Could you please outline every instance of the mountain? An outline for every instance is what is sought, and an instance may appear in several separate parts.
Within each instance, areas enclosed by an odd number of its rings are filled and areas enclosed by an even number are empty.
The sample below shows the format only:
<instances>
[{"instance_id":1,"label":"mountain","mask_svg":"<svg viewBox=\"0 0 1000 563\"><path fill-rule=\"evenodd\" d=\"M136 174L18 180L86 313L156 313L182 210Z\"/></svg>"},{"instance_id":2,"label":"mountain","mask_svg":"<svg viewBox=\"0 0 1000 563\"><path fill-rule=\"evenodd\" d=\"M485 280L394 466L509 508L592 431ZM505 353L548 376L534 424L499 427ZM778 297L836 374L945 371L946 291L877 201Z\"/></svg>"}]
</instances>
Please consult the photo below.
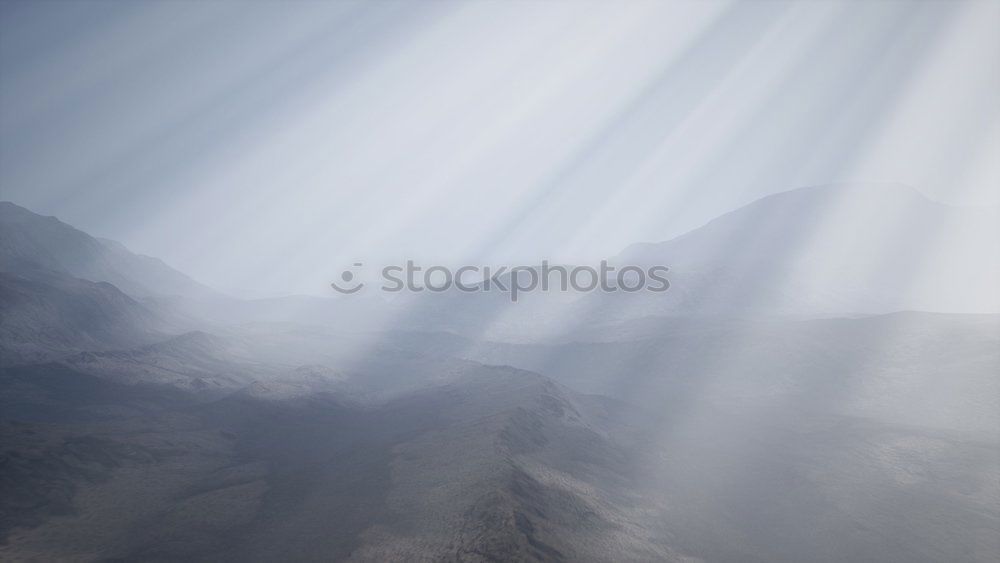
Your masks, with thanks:
<instances>
[{"instance_id":1,"label":"mountain","mask_svg":"<svg viewBox=\"0 0 1000 563\"><path fill-rule=\"evenodd\" d=\"M173 297L206 298L219 295L213 290L200 284L155 258L132 253L121 244L110 240L95 238L52 217L41 216L9 202L0 202L0 271L31 277L46 271L58 273L95 282L108 282L132 297L139 299L154 297Z\"/></svg>"},{"instance_id":2,"label":"mountain","mask_svg":"<svg viewBox=\"0 0 1000 563\"><path fill-rule=\"evenodd\" d=\"M21 413L31 401L44 401L46 416L88 422L74 426L52 425L52 418L1 425L5 441L4 504L6 543L0 547L2 558L50 558L267 561L277 559L371 561L400 560L528 561L683 560L662 538L650 504L632 493L636 448L620 436L622 406L579 395L527 371L470 365L448 383L424 388L378 405L358 407L331 394L276 400L241 393L206 404L189 403L176 394L156 394L54 367L16 368L0 375L39 389L20 398ZM66 394L44 384L74 378L80 393ZM108 409L109 398L116 396L123 408Z\"/></svg>"},{"instance_id":3,"label":"mountain","mask_svg":"<svg viewBox=\"0 0 1000 563\"><path fill-rule=\"evenodd\" d=\"M114 286L105 282L93 282L64 275L38 270L30 277L0 271L0 365L46 361L63 357L76 352L108 350L131 347L148 343L164 337L164 323L161 317Z\"/></svg>"},{"instance_id":4,"label":"mountain","mask_svg":"<svg viewBox=\"0 0 1000 563\"><path fill-rule=\"evenodd\" d=\"M108 258L108 244L29 213L9 223L0 282L0 560L295 561L650 561L762 563L808 561L975 562L995 560L1000 509L997 481L1000 316L915 313L824 319L707 316L743 285L699 285L749 274L725 260L703 260L705 248L722 251L767 224L809 229L831 205L812 206L821 190L787 193L665 249L676 261L677 295L591 295L572 301L536 294L513 306L501 295L404 300L405 306L376 315L364 300L291 299L252 303L151 292L151 282L132 287L139 297L78 275L115 276L125 286L144 276L122 276L135 256ZM762 304L799 311L858 304L861 296L833 286L822 296L783 286L739 312L759 311ZM182 301L217 306L210 329L180 330L163 315ZM794 277L783 257L795 250L782 237L761 235L768 243L750 247L767 267ZM482 336L514 313L524 330L520 344L489 341ZM932 223L940 210L919 198L904 206ZM892 303L863 285L854 287L879 308ZM649 316L664 304L699 314ZM541 342L531 329L556 328L559 338ZM424 325L454 332L405 332ZM879 202L910 198L888 190ZM742 298L764 297L760 284Z\"/></svg>"},{"instance_id":5,"label":"mountain","mask_svg":"<svg viewBox=\"0 0 1000 563\"><path fill-rule=\"evenodd\" d=\"M160 339L155 342L132 348L120 348L104 351L89 350L63 358L62 363L80 372L131 385L143 383L169 386L180 389L197 391L208 397L220 394L228 394L253 384L256 380L269 378L277 375L277 370L252 361L233 352L233 345L224 338L197 331Z\"/></svg>"},{"instance_id":6,"label":"mountain","mask_svg":"<svg viewBox=\"0 0 1000 563\"><path fill-rule=\"evenodd\" d=\"M271 561L275 560L648 561L789 562L798 561L988 561L997 550L1000 492L995 483L996 443L961 433L793 407L782 402L712 404L694 399L698 393L711 395L717 381L690 389L680 402L661 392L659 408L644 409L607 398L576 393L544 377L513 368L464 363L443 383L422 386L385 402L358 405L334 391L280 398L241 392L207 402L168 387L125 385L53 364L0 369L1 405L18 419L0 423L0 477L0 559Z\"/></svg>"},{"instance_id":7,"label":"mountain","mask_svg":"<svg viewBox=\"0 0 1000 563\"><path fill-rule=\"evenodd\" d=\"M906 425L994 438L1000 425L1000 369L1000 315L963 315L911 312L856 318L799 320L767 319L709 319L649 318L599 330L592 328L577 335L577 340L559 343L509 343L474 340L448 333L404 333L394 336L398 348L458 357L487 364L508 365L542 374L580 392L604 395L646 408L685 409L689 404L714 405L721 410L731 408L782 411L806 410L816 414L859 417L887 424Z\"/></svg>"},{"instance_id":8,"label":"mountain","mask_svg":"<svg viewBox=\"0 0 1000 563\"><path fill-rule=\"evenodd\" d=\"M626 249L613 261L620 264L663 264L672 268L672 311L723 314L836 314L881 313L910 309L949 312L1000 312L1000 211L996 208L965 208L935 203L911 188L895 184L838 184L793 190L768 196L721 216L688 233L666 242L637 244Z\"/></svg>"},{"instance_id":9,"label":"mountain","mask_svg":"<svg viewBox=\"0 0 1000 563\"><path fill-rule=\"evenodd\" d=\"M399 314L389 315L395 328L422 331L450 331L490 340L533 342L566 337L566 330L625 322L651 316L683 317L686 327L700 318L812 318L886 314L901 311L922 311L948 313L1000 313L1000 208L951 206L932 201L910 187L894 184L837 184L793 190L772 195L720 216L701 227L666 242L634 244L609 261L613 266L668 266L669 290L660 293L646 292L524 293L515 305L505 293L465 293L456 291L409 296Z\"/></svg>"},{"instance_id":10,"label":"mountain","mask_svg":"<svg viewBox=\"0 0 1000 563\"><path fill-rule=\"evenodd\" d=\"M9 202L0 202L0 271L28 280L50 280L57 277L72 278L94 282L106 282L141 303L168 325L167 331L176 333L203 329L207 326L263 321L272 322L293 321L305 324L332 324L344 327L355 327L372 313L376 300L362 298L339 301L320 297L298 296L251 300L234 298L199 283L156 258L133 253L119 242L94 237L52 217L41 216Z\"/></svg>"}]
</instances>

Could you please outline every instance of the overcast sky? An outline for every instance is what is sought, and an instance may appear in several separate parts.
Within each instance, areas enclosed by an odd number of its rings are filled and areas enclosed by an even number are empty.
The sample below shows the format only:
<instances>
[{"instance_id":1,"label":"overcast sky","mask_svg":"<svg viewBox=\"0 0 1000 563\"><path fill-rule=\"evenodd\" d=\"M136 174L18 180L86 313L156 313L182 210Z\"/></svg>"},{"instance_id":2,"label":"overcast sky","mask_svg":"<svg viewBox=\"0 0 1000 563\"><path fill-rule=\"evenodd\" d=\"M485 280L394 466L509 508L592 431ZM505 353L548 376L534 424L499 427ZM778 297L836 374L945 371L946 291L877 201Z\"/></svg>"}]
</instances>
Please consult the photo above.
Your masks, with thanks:
<instances>
[{"instance_id":1,"label":"overcast sky","mask_svg":"<svg viewBox=\"0 0 1000 563\"><path fill-rule=\"evenodd\" d=\"M446 261L590 260L613 255L632 242L664 240L760 196L801 186L846 181L889 181L909 184L936 200L966 204L997 203L1000 183L1000 2L368 2L107 2L0 3L0 197L155 256L214 286L263 294L319 291L344 264L413 258Z\"/></svg>"}]
</instances>

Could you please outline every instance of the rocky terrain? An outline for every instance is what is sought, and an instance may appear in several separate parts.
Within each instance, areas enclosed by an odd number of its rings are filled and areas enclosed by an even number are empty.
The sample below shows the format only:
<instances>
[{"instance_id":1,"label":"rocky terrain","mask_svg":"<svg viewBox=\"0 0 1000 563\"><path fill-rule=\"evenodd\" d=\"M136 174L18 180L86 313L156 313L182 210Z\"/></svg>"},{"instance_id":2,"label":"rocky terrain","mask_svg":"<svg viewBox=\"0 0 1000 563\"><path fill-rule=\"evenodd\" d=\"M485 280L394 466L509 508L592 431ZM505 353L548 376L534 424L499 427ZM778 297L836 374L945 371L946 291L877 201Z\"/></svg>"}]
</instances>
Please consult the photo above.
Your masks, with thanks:
<instances>
[{"instance_id":1,"label":"rocky terrain","mask_svg":"<svg viewBox=\"0 0 1000 563\"><path fill-rule=\"evenodd\" d=\"M451 295L394 312L399 324L375 330L322 321L322 314L348 311L335 302L313 308L309 299L244 303L220 316L230 302L123 248L6 204L0 298L0 560L113 561L733 561L990 561L999 550L1000 392L1000 322L996 315L902 313L834 318L627 315L569 327L554 335L498 341L498 301L482 300L456 316ZM479 324L470 323L470 310L483 315Z\"/></svg>"}]
</instances>

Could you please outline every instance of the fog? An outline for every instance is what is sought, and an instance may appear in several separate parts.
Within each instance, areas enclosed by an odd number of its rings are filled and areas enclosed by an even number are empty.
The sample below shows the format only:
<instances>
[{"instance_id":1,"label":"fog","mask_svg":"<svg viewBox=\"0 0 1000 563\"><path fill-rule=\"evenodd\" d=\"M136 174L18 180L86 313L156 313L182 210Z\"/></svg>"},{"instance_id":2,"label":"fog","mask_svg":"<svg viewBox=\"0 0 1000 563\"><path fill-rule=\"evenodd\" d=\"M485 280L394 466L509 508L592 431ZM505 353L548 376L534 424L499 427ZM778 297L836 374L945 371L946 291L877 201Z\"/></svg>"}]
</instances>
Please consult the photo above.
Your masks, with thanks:
<instances>
[{"instance_id":1,"label":"fog","mask_svg":"<svg viewBox=\"0 0 1000 563\"><path fill-rule=\"evenodd\" d=\"M681 563L842 561L986 563L1000 556L1000 73L1000 3L862 1L488 2L0 2L0 561L667 561ZM427 280L385 292L383 267L409 263L450 277L464 267L497 273L437 291ZM610 266L646 276L629 292L616 274L573 280L572 290L520 285L550 267L587 272Z\"/></svg>"},{"instance_id":2,"label":"fog","mask_svg":"<svg viewBox=\"0 0 1000 563\"><path fill-rule=\"evenodd\" d=\"M327 281L352 262L383 263L410 258L449 263L590 262L615 255L631 243L667 240L764 195L803 186L849 181L899 182L945 204L997 205L998 104L1000 89L998 7L992 2L740 2L350 3L190 3L4 3L0 53L0 138L0 181L4 198L166 261L202 282L241 295L328 294Z\"/></svg>"}]
</instances>

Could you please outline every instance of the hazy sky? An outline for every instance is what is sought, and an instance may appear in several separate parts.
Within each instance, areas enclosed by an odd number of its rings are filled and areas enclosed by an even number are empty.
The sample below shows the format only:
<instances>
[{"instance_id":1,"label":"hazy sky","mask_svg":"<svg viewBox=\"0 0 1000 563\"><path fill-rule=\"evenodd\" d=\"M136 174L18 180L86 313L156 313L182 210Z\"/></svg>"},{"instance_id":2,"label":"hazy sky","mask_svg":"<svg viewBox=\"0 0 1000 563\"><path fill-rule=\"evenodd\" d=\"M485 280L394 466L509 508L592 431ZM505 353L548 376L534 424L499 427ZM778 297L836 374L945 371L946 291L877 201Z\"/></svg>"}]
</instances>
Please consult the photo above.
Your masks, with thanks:
<instances>
[{"instance_id":1,"label":"hazy sky","mask_svg":"<svg viewBox=\"0 0 1000 563\"><path fill-rule=\"evenodd\" d=\"M863 180L904 182L939 200L954 203L997 203L1000 183L1000 2L369 2L73 2L0 3L0 196L157 257L214 286L265 293L319 291L344 264L400 259L491 262L541 259L580 261L615 254L631 242L667 239L761 195L807 185Z\"/></svg>"}]
</instances>

